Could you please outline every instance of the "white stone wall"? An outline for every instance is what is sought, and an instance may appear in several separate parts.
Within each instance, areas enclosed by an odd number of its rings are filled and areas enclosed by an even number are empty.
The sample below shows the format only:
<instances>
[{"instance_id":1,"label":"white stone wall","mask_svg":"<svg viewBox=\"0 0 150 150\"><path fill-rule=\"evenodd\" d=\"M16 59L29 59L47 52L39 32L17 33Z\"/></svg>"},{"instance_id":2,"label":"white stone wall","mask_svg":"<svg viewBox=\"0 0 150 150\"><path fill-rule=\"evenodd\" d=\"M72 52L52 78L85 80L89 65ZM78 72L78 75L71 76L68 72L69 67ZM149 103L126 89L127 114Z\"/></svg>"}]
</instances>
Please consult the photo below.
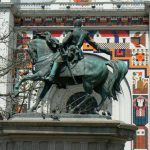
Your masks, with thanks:
<instances>
[{"instance_id":1,"label":"white stone wall","mask_svg":"<svg viewBox=\"0 0 150 150\"><path fill-rule=\"evenodd\" d=\"M1 9L0 12L0 45L0 70L1 70L8 67L7 66L11 63L12 54L13 44L13 36L12 32L14 24L13 21L13 15L12 15L10 10L8 9ZM12 92L12 82L11 73L9 73L3 76L0 76L0 94L7 94L11 92ZM0 95L0 108L3 110L5 110L6 106L6 102L7 98L5 97L1 97ZM4 72L0 71L0 74Z\"/></svg>"},{"instance_id":2,"label":"white stone wall","mask_svg":"<svg viewBox=\"0 0 150 150\"><path fill-rule=\"evenodd\" d=\"M11 0L1 0L1 2L11 2Z\"/></svg>"}]
</instances>

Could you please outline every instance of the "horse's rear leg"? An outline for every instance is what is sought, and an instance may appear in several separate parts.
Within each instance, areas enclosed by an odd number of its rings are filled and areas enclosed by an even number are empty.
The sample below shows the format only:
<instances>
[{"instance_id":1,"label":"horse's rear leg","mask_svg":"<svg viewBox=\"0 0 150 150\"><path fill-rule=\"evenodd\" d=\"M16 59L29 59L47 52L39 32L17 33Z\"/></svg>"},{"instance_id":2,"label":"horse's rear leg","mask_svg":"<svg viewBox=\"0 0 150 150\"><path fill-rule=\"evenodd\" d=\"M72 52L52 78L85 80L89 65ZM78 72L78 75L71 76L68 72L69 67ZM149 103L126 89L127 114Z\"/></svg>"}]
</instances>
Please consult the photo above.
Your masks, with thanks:
<instances>
[{"instance_id":1,"label":"horse's rear leg","mask_svg":"<svg viewBox=\"0 0 150 150\"><path fill-rule=\"evenodd\" d=\"M42 99L44 98L50 88L52 84L51 82L47 81L45 81L45 84L43 89L41 93L40 94L39 98Z\"/></svg>"},{"instance_id":2,"label":"horse's rear leg","mask_svg":"<svg viewBox=\"0 0 150 150\"><path fill-rule=\"evenodd\" d=\"M97 111L97 112L101 110L103 106L105 101L106 101L106 100L108 96L109 98L108 93L107 94L105 90L102 86L102 88L95 88L94 91L99 94L101 95L101 101L98 105L98 106L95 111Z\"/></svg>"},{"instance_id":3,"label":"horse's rear leg","mask_svg":"<svg viewBox=\"0 0 150 150\"><path fill-rule=\"evenodd\" d=\"M89 81L83 81L83 87L85 91L87 94L91 95L93 91L93 84Z\"/></svg>"},{"instance_id":4,"label":"horse's rear leg","mask_svg":"<svg viewBox=\"0 0 150 150\"><path fill-rule=\"evenodd\" d=\"M30 110L32 112L37 109L38 106L41 101L47 93L50 88L52 84L50 82L46 81L45 80L45 84L43 89L42 92L41 92L39 97L34 105Z\"/></svg>"}]
</instances>

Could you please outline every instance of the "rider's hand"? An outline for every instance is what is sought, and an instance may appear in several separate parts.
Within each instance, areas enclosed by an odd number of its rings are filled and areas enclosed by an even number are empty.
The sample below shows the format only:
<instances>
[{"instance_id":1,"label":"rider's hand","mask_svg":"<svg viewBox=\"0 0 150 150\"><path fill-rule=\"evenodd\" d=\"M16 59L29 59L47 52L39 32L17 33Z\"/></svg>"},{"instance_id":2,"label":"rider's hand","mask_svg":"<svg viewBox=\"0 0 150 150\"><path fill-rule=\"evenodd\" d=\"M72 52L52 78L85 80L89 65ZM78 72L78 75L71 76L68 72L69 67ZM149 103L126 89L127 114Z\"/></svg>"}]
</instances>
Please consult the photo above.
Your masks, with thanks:
<instances>
[{"instance_id":1,"label":"rider's hand","mask_svg":"<svg viewBox=\"0 0 150 150\"><path fill-rule=\"evenodd\" d=\"M62 43L60 43L59 46L61 48L63 48L64 47Z\"/></svg>"},{"instance_id":2,"label":"rider's hand","mask_svg":"<svg viewBox=\"0 0 150 150\"><path fill-rule=\"evenodd\" d=\"M112 55L112 51L111 53L110 49L106 48L98 47L97 51L101 53L101 52L104 53L105 53L111 56Z\"/></svg>"},{"instance_id":3,"label":"rider's hand","mask_svg":"<svg viewBox=\"0 0 150 150\"><path fill-rule=\"evenodd\" d=\"M111 57L112 55L112 53L110 49L106 48L105 51L106 49L106 54L110 55Z\"/></svg>"}]
</instances>

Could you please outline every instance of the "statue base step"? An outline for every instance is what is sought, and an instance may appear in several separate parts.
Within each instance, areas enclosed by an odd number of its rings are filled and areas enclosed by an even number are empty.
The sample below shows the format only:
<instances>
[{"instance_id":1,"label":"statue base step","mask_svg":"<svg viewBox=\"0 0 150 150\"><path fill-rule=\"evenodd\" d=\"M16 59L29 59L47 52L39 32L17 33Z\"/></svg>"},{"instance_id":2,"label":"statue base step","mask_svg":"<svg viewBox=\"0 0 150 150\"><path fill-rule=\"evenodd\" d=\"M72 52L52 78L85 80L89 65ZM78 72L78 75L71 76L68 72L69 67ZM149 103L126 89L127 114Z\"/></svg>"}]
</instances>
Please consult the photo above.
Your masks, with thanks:
<instances>
[{"instance_id":1,"label":"statue base step","mask_svg":"<svg viewBox=\"0 0 150 150\"><path fill-rule=\"evenodd\" d=\"M0 121L0 144L1 150L124 150L124 144L128 141L133 139L137 128L134 125L126 124L120 121L109 120L100 118L61 118L57 120L50 118L43 119L41 118L28 118L23 119L19 118L19 119L16 118L11 120L5 121Z\"/></svg>"},{"instance_id":2,"label":"statue base step","mask_svg":"<svg viewBox=\"0 0 150 150\"><path fill-rule=\"evenodd\" d=\"M23 117L24 121L26 119L33 118L31 119L35 118L39 118L48 119L52 118L53 120L53 117L56 117L60 119L69 118L73 119L74 118L79 118L77 119L82 118L92 118L111 119L111 116L107 115L108 114L103 115L95 114L74 114L64 113L56 114L58 113L53 114L55 113L45 114L40 113L34 112L36 113L32 112L27 112L29 113L18 113L14 115L13 116L11 119L22 119Z\"/></svg>"}]
</instances>

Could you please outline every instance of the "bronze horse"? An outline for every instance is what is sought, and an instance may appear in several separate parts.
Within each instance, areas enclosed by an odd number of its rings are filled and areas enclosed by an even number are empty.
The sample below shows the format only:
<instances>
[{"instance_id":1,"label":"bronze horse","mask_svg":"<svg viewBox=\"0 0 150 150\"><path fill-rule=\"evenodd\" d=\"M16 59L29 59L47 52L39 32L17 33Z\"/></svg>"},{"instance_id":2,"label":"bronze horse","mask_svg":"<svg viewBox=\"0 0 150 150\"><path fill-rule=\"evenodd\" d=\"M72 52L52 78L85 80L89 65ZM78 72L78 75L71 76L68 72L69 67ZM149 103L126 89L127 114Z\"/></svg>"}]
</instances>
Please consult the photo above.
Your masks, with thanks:
<instances>
[{"instance_id":1,"label":"bronze horse","mask_svg":"<svg viewBox=\"0 0 150 150\"><path fill-rule=\"evenodd\" d=\"M86 93L85 99L79 104L73 108L71 110L72 113L91 97L93 90L99 94L100 94L102 98L100 103L99 103L97 108L94 109L99 110L100 110L103 105L103 104L107 98L111 98L116 99L117 92L120 92L120 84L123 79L124 79L128 69L127 65L122 61L115 61L111 60L109 61L97 55L93 54L89 54L85 53L84 55L84 59L80 60L76 65L71 66L72 70L72 73L79 83L83 83L83 87ZM33 75L29 75L25 76L21 81L15 84L14 93L16 97L19 93L19 88L21 84L27 80L34 80L32 81L42 80L45 84L39 97L35 104L31 109L31 111L34 111L37 107L48 91L53 83L49 82L45 77L50 71L53 61L53 59L59 55L61 54L58 52L54 53L48 46L45 40L43 39L35 39L28 43L29 49L27 50L31 58L34 65ZM65 61L64 63L57 74L57 80L56 78L57 83L61 83L62 81L62 77L66 85L69 84L74 84L71 74L68 68L65 64ZM113 69L113 73L109 71L107 65L112 67Z\"/></svg>"}]
</instances>

